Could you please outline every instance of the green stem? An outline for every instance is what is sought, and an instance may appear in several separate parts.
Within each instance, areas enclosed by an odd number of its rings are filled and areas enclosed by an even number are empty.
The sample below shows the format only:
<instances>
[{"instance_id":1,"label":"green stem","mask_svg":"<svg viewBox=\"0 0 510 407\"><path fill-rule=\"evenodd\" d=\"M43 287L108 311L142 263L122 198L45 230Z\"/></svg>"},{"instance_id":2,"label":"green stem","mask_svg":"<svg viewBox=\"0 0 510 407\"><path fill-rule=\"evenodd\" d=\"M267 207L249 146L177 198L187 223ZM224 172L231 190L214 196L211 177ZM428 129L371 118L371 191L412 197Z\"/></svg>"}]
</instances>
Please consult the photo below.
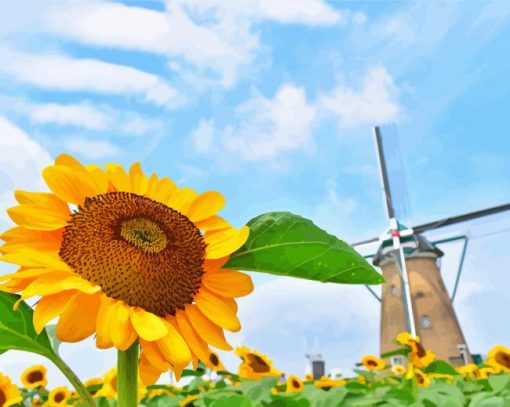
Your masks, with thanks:
<instances>
[{"instance_id":1,"label":"green stem","mask_svg":"<svg viewBox=\"0 0 510 407\"><path fill-rule=\"evenodd\" d=\"M118 351L117 368L117 383L118 407L136 407L138 404L138 359L139 345L137 340L131 347L125 351Z\"/></svg>"},{"instance_id":2,"label":"green stem","mask_svg":"<svg viewBox=\"0 0 510 407\"><path fill-rule=\"evenodd\" d=\"M96 405L92 397L83 384L76 375L66 363L57 355L54 354L48 357L60 370L66 377L71 383L82 399L87 405L91 407L95 407Z\"/></svg>"}]
</instances>

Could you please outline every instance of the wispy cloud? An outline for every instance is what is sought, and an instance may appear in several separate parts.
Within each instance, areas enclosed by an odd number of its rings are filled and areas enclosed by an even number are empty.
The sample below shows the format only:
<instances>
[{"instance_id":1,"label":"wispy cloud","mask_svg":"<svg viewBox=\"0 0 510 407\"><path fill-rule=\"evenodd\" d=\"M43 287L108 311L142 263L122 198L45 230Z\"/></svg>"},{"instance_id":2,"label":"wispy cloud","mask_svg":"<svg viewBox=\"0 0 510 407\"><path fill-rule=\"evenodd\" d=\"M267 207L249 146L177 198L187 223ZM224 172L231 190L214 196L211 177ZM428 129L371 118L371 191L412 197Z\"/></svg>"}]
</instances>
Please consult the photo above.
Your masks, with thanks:
<instances>
[{"instance_id":1,"label":"wispy cloud","mask_svg":"<svg viewBox=\"0 0 510 407\"><path fill-rule=\"evenodd\" d=\"M121 149L117 145L105 140L95 140L88 138L75 138L77 137L64 140L63 145L66 150L70 152L79 154L88 159L100 159L118 156L121 154Z\"/></svg>"},{"instance_id":2,"label":"wispy cloud","mask_svg":"<svg viewBox=\"0 0 510 407\"><path fill-rule=\"evenodd\" d=\"M0 65L0 74L6 75L17 81L41 88L67 92L80 91L94 93L120 95L137 95L149 102L174 109L182 103L181 96L170 86L157 76L128 66L115 64L93 59L78 59L57 53L47 53L35 54L16 51L0 46L0 58L5 62Z\"/></svg>"}]
</instances>

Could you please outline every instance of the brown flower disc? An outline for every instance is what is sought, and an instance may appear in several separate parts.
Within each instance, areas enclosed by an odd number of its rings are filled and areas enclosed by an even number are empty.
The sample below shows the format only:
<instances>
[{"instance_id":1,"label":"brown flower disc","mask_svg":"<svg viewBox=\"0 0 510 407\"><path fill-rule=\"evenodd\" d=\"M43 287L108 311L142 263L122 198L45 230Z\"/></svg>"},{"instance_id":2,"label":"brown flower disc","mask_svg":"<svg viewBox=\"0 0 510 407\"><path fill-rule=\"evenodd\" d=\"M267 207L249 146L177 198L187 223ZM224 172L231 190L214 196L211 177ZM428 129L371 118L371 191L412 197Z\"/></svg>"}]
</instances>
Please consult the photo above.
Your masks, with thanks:
<instances>
[{"instance_id":1,"label":"brown flower disc","mask_svg":"<svg viewBox=\"0 0 510 407\"><path fill-rule=\"evenodd\" d=\"M175 315L176 309L183 309L185 304L191 303L201 284L206 244L199 229L185 216L163 204L135 194L126 192L111 192L86 199L84 203L71 217L69 224L65 228L59 255L74 271L95 285L99 285L107 296L141 308L160 316Z\"/></svg>"}]
</instances>

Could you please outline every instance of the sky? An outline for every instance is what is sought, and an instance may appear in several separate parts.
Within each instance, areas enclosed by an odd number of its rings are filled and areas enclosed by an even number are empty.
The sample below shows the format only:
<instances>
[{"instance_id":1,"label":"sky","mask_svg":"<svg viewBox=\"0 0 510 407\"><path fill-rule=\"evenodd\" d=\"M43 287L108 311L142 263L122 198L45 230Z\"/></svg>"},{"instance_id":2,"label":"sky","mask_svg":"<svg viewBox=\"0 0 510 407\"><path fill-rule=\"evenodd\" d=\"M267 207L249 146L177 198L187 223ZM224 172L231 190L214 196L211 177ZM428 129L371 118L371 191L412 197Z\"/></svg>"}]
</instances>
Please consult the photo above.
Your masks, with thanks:
<instances>
[{"instance_id":1,"label":"sky","mask_svg":"<svg viewBox=\"0 0 510 407\"><path fill-rule=\"evenodd\" d=\"M397 125L410 208L403 219L408 226L510 202L510 140L508 136L510 1L420 1L398 2L319 0L231 0L115 1L1 1L0 5L0 228L7 229L11 224L4 211L14 204L13 189L39 190L44 187L40 173L59 153L67 152L88 163L118 162L127 166L139 160L147 172L158 172L198 191L219 190L228 200L222 215L238 227L263 212L287 210L304 216L345 241L352 242L380 235L387 225L372 134L373 125ZM233 345L242 344L267 354L282 371L303 375L307 353L320 352L326 361L326 369L338 368L345 374L365 354L378 354L379 304L363 286L331 285L252 273L256 291L238 302L242 331L229 337ZM472 236L454 305L471 351L482 354L497 343L509 344L510 328L504 315L510 300L509 254L510 218L508 212L428 233L430 239L466 234ZM63 356L82 378L97 376L114 365L115 355L113 351L96 351L91 341L61 347ZM9 352L0 356L0 371L7 372L18 382L21 371L40 359L28 354ZM442 275L451 292L460 256L460 243L443 245ZM233 355L223 355L226 366L235 370L239 361ZM50 379L54 384L66 383L56 369L50 368ZM365 255L376 249L374 245L358 249Z\"/></svg>"}]
</instances>

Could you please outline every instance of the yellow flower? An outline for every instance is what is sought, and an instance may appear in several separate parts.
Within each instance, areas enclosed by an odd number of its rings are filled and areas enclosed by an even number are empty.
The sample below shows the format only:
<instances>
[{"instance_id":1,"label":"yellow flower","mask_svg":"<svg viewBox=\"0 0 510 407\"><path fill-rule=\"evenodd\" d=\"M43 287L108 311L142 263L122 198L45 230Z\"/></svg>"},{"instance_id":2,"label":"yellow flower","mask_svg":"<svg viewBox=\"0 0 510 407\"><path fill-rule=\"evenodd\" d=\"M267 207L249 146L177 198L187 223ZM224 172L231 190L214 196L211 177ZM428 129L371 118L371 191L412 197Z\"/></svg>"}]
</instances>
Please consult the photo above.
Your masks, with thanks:
<instances>
[{"instance_id":1,"label":"yellow flower","mask_svg":"<svg viewBox=\"0 0 510 407\"><path fill-rule=\"evenodd\" d=\"M41 386L45 386L48 384L46 374L47 374L47 370L44 366L40 365L35 365L28 368L22 373L21 377L21 381L24 387L28 390L36 388Z\"/></svg>"},{"instance_id":2,"label":"yellow flower","mask_svg":"<svg viewBox=\"0 0 510 407\"><path fill-rule=\"evenodd\" d=\"M392 372L396 375L402 375L406 373L407 369L403 365L397 364L392 367Z\"/></svg>"},{"instance_id":3,"label":"yellow flower","mask_svg":"<svg viewBox=\"0 0 510 407\"><path fill-rule=\"evenodd\" d=\"M491 349L488 355L488 360L483 362L486 364L491 366L499 371L510 372L510 348L500 345L498 345Z\"/></svg>"},{"instance_id":4,"label":"yellow flower","mask_svg":"<svg viewBox=\"0 0 510 407\"><path fill-rule=\"evenodd\" d=\"M118 383L117 369L113 368L106 372L102 380L103 384L102 388L93 396L98 397L104 397L108 399L117 399ZM146 393L146 388L139 379L138 386L138 400L140 400L144 397Z\"/></svg>"},{"instance_id":5,"label":"yellow flower","mask_svg":"<svg viewBox=\"0 0 510 407\"><path fill-rule=\"evenodd\" d=\"M43 405L43 402L39 396L34 396L31 401L32 405L38 407Z\"/></svg>"},{"instance_id":6,"label":"yellow flower","mask_svg":"<svg viewBox=\"0 0 510 407\"><path fill-rule=\"evenodd\" d=\"M223 330L240 331L235 298L249 294L253 289L251 278L246 274L222 268L231 254L246 242L249 232L248 226L237 230L216 214L226 203L221 193L211 191L200 194L189 188L178 188L168 177L160 178L155 174L146 176L137 162L126 172L119 164L106 164L104 170L96 165L85 165L66 154L58 156L54 164L44 169L42 175L51 192L14 192L19 205L9 209L8 214L17 225L0 236L6 242L0 249L3 255L0 259L20 267L17 272L1 277L3 290L21 294L21 299L42 296L35 309L34 326L39 333L52 318L59 317L56 334L63 342L77 342L95 334L97 347L126 350L139 338L146 367L150 372L144 377L158 380L155 373L172 369L179 379L182 370L194 359L202 360L206 365L212 365L209 345L225 350L232 349L225 339Z\"/></svg>"},{"instance_id":7,"label":"yellow flower","mask_svg":"<svg viewBox=\"0 0 510 407\"><path fill-rule=\"evenodd\" d=\"M367 370L372 371L377 370L381 370L385 368L385 362L381 359L375 356L371 355L365 355L367 356L363 356L362 361L361 361L363 365Z\"/></svg>"},{"instance_id":8,"label":"yellow flower","mask_svg":"<svg viewBox=\"0 0 510 407\"><path fill-rule=\"evenodd\" d=\"M97 394L101 389L103 386L103 380L99 378L90 378L83 383L89 392L93 397L99 397ZM98 388L93 390L92 391L91 387Z\"/></svg>"},{"instance_id":9,"label":"yellow flower","mask_svg":"<svg viewBox=\"0 0 510 407\"><path fill-rule=\"evenodd\" d=\"M429 379L430 378L439 379L446 379L444 380L448 383L453 383L453 377L451 374L437 373L432 373L428 374Z\"/></svg>"},{"instance_id":10,"label":"yellow flower","mask_svg":"<svg viewBox=\"0 0 510 407\"><path fill-rule=\"evenodd\" d=\"M306 381L312 381L313 379L313 375L308 373L309 374L305 374L304 379Z\"/></svg>"},{"instance_id":11,"label":"yellow flower","mask_svg":"<svg viewBox=\"0 0 510 407\"><path fill-rule=\"evenodd\" d=\"M286 380L286 393L299 392L303 391L304 385L300 378L294 375L289 375Z\"/></svg>"},{"instance_id":12,"label":"yellow flower","mask_svg":"<svg viewBox=\"0 0 510 407\"><path fill-rule=\"evenodd\" d=\"M321 378L321 379L314 382L315 387L319 388L323 390L329 390L333 387L343 386L347 383L346 380L342 379L334 380L326 376Z\"/></svg>"},{"instance_id":13,"label":"yellow flower","mask_svg":"<svg viewBox=\"0 0 510 407\"><path fill-rule=\"evenodd\" d=\"M367 384L367 380L365 376L361 375L358 375L357 380L360 384Z\"/></svg>"},{"instance_id":14,"label":"yellow flower","mask_svg":"<svg viewBox=\"0 0 510 407\"><path fill-rule=\"evenodd\" d=\"M248 348L243 346L235 348L235 354L240 357L243 361L239 367L239 376L243 378L254 379L258 379L269 376L281 376L281 372L272 366L272 361L268 359L266 355L260 353L255 350L251 350Z\"/></svg>"},{"instance_id":15,"label":"yellow flower","mask_svg":"<svg viewBox=\"0 0 510 407\"><path fill-rule=\"evenodd\" d=\"M478 370L478 366L475 364L471 363L466 365L458 367L455 370L462 375L467 378L476 378Z\"/></svg>"},{"instance_id":16,"label":"yellow flower","mask_svg":"<svg viewBox=\"0 0 510 407\"><path fill-rule=\"evenodd\" d=\"M430 380L427 374L423 372L419 369L415 369L414 372L415 379L418 386L421 387L428 387L430 384Z\"/></svg>"},{"instance_id":17,"label":"yellow flower","mask_svg":"<svg viewBox=\"0 0 510 407\"><path fill-rule=\"evenodd\" d=\"M22 397L20 392L17 386L11 382L9 377L0 373L0 407L8 407L22 402Z\"/></svg>"},{"instance_id":18,"label":"yellow flower","mask_svg":"<svg viewBox=\"0 0 510 407\"><path fill-rule=\"evenodd\" d=\"M182 407L192 405L193 401L197 401L195 400L199 399L199 394L193 394L195 395L190 395L186 396L186 398L180 401L179 402L179 406Z\"/></svg>"},{"instance_id":19,"label":"yellow flower","mask_svg":"<svg viewBox=\"0 0 510 407\"><path fill-rule=\"evenodd\" d=\"M409 361L415 366L420 368L424 368L426 367L435 360L435 354L429 350L425 350L420 342L419 336L414 336L407 332L402 332L396 337L397 342L410 348L410 352L408 356Z\"/></svg>"},{"instance_id":20,"label":"yellow flower","mask_svg":"<svg viewBox=\"0 0 510 407\"><path fill-rule=\"evenodd\" d=\"M176 396L174 392L173 392L169 389L162 388L159 388L155 389L151 389L147 391L147 396L150 398L161 395L166 395L173 398L174 397Z\"/></svg>"},{"instance_id":21,"label":"yellow flower","mask_svg":"<svg viewBox=\"0 0 510 407\"><path fill-rule=\"evenodd\" d=\"M49 392L48 397L47 405L51 407L57 407L67 405L67 401L70 399L71 393L66 386L62 386L56 388Z\"/></svg>"}]
</instances>

